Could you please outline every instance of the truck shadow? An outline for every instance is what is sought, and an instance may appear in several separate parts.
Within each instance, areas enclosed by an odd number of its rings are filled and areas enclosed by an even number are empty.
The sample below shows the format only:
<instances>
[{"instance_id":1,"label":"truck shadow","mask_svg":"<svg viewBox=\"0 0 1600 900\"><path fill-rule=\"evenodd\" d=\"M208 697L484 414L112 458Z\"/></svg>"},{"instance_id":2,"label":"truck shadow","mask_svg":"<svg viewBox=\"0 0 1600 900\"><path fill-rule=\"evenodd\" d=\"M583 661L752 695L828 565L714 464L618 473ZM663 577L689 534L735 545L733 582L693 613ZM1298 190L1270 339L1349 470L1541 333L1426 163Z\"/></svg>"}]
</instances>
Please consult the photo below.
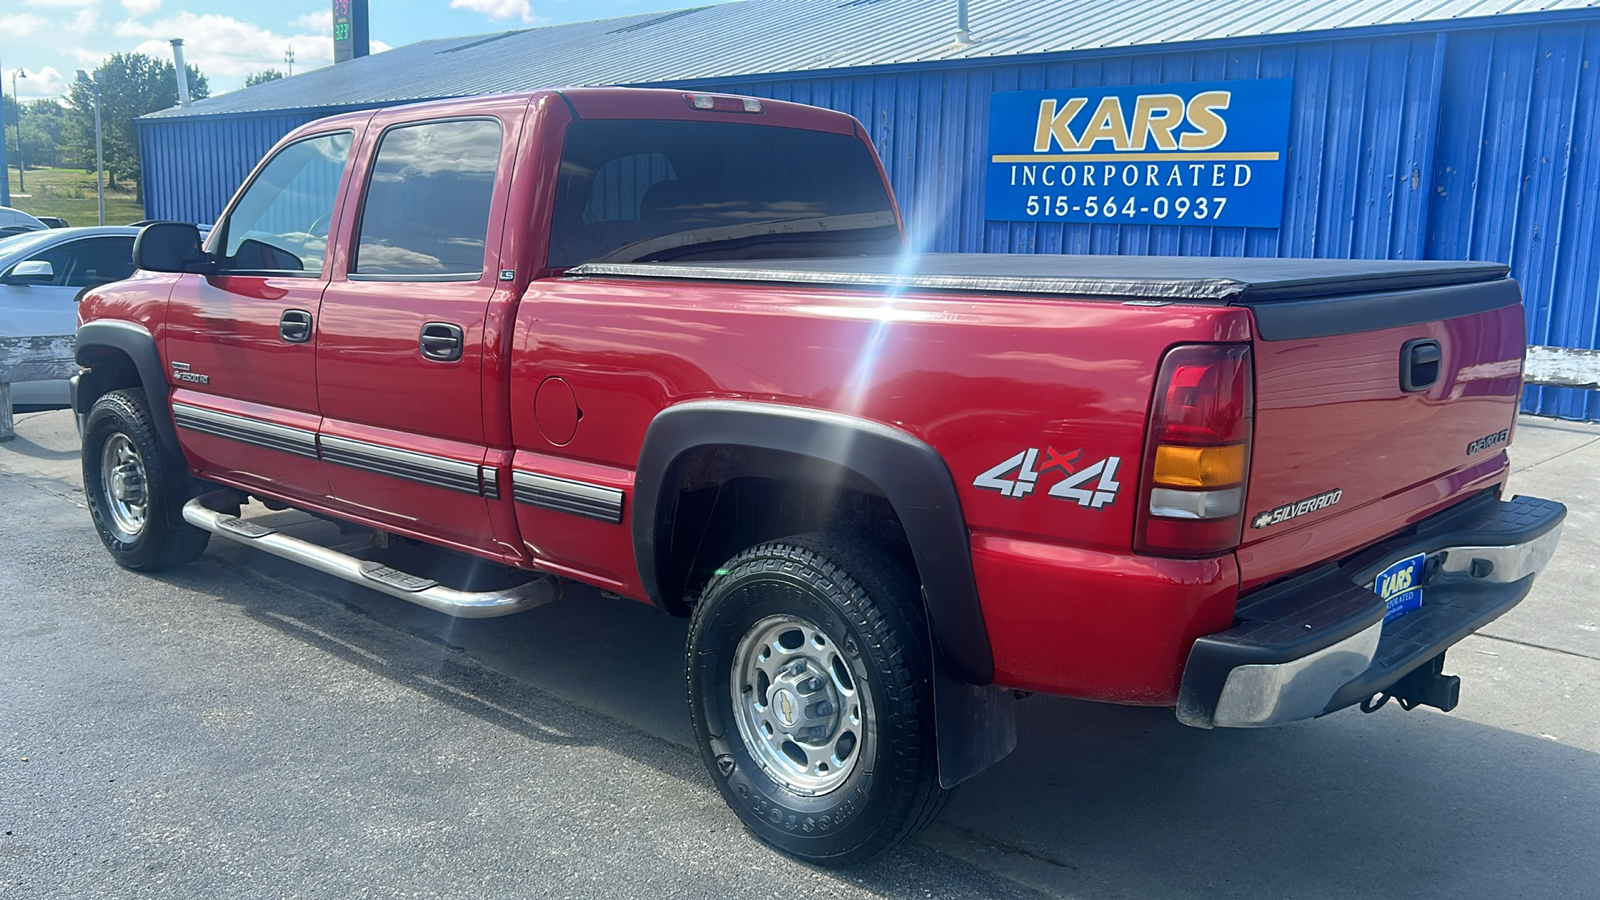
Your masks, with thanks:
<instances>
[{"instance_id":1,"label":"truck shadow","mask_svg":"<svg viewBox=\"0 0 1600 900\"><path fill-rule=\"evenodd\" d=\"M38 444L19 434L11 440L0 444L0 450L7 451L18 455L40 460L53 461L60 461L77 460L80 455L76 448L65 450L57 450Z\"/></svg>"},{"instance_id":2,"label":"truck shadow","mask_svg":"<svg viewBox=\"0 0 1600 900\"><path fill-rule=\"evenodd\" d=\"M940 820L916 844L847 873L850 879L888 896L922 896L937 855L963 862L990 896L1039 892L1072 896L1231 897L1600 896L1600 754L1428 711L1405 714L1391 707L1369 717L1350 710L1320 721L1263 731L1199 731L1179 726L1169 710L1121 708L1035 696L1020 703L1018 752L963 787ZM683 694L682 649L686 624L636 602L609 598L570 583L564 600L514 617L481 621L456 620L328 578L248 549L214 545L203 563L165 577L172 583L242 605L247 615L287 636L529 739L531 754L542 744L604 744L701 791L712 788L693 748ZM646 741L616 746L616 726L650 736ZM271 580L266 590L231 590L238 579ZM284 585L312 595L297 600Z\"/></svg>"}]
</instances>

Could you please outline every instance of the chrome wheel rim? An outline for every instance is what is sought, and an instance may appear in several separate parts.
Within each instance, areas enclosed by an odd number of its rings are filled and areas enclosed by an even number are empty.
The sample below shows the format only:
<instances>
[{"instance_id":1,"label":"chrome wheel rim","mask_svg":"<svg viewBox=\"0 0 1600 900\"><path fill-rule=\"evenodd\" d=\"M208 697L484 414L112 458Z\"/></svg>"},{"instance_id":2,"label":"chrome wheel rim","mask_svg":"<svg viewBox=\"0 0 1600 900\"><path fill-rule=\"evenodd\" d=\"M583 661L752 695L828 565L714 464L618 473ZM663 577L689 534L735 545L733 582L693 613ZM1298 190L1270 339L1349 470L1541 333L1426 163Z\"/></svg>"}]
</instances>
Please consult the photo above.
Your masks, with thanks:
<instances>
[{"instance_id":1,"label":"chrome wheel rim","mask_svg":"<svg viewBox=\"0 0 1600 900\"><path fill-rule=\"evenodd\" d=\"M730 686L736 723L741 737L757 764L775 781L799 795L816 796L835 790L854 773L873 722L868 686L858 678L833 640L809 621L785 614L760 620L747 632L736 649Z\"/></svg>"},{"instance_id":2,"label":"chrome wheel rim","mask_svg":"<svg viewBox=\"0 0 1600 900\"><path fill-rule=\"evenodd\" d=\"M105 507L114 528L126 540L135 539L141 534L146 522L148 510L148 482L144 462L136 447L125 434L117 433L110 436L103 446L101 464L101 491Z\"/></svg>"}]
</instances>

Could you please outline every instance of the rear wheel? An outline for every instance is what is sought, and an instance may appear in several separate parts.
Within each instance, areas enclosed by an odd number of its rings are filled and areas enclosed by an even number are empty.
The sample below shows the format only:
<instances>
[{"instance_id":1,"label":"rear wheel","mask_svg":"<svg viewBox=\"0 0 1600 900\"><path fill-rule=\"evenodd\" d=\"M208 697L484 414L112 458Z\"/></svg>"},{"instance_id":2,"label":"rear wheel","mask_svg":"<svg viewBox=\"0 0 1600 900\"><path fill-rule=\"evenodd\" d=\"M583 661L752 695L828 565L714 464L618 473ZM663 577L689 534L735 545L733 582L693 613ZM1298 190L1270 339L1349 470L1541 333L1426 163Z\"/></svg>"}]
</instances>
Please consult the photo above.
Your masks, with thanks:
<instances>
[{"instance_id":1,"label":"rear wheel","mask_svg":"<svg viewBox=\"0 0 1600 900\"><path fill-rule=\"evenodd\" d=\"M858 862L917 833L937 815L948 795L937 782L928 641L916 583L886 556L814 534L758 545L729 560L705 589L690 628L687 671L693 725L708 769L728 803L759 838L786 852L823 865Z\"/></svg>"},{"instance_id":2,"label":"rear wheel","mask_svg":"<svg viewBox=\"0 0 1600 900\"><path fill-rule=\"evenodd\" d=\"M204 552L210 533L182 522L171 523L184 500L180 485L169 484L167 462L157 442L143 391L121 390L108 393L95 402L86 419L82 455L85 498L103 544L122 567L143 571L155 571L186 564Z\"/></svg>"}]
</instances>

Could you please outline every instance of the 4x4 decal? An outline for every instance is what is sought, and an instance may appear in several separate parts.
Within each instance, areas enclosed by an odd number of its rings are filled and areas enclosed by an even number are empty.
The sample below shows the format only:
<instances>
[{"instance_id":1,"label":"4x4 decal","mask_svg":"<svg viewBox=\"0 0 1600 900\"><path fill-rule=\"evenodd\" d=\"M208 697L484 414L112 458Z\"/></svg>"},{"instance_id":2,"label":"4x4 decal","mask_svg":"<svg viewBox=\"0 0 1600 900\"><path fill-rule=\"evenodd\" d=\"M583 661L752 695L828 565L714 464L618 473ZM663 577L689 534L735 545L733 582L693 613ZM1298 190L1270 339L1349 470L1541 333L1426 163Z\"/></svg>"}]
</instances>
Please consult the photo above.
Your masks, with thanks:
<instances>
[{"instance_id":1,"label":"4x4 decal","mask_svg":"<svg viewBox=\"0 0 1600 900\"><path fill-rule=\"evenodd\" d=\"M1111 456L1079 468L1083 452L1080 448L1064 454L1047 445L1042 454L1039 449L1029 448L978 475L972 483L975 488L996 491L1004 496L1022 500L1035 490L1042 475L1057 468L1065 475L1047 491L1049 496L1076 503L1085 509L1101 509L1114 503L1121 486L1116 479L1121 460L1119 456Z\"/></svg>"}]
</instances>

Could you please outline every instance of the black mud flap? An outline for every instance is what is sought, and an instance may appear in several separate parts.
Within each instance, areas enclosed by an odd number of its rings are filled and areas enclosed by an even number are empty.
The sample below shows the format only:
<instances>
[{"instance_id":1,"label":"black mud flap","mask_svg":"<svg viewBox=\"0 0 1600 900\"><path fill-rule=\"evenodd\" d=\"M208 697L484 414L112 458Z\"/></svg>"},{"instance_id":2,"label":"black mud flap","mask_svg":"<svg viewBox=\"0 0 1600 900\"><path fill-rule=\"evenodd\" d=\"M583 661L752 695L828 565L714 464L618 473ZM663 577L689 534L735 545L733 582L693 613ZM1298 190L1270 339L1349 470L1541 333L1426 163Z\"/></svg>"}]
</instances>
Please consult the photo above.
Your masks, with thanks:
<instances>
[{"instance_id":1,"label":"black mud flap","mask_svg":"<svg viewBox=\"0 0 1600 900\"><path fill-rule=\"evenodd\" d=\"M960 681L949 674L936 649L933 655L935 720L938 760L938 774L941 787L950 789L984 771L1010 754L1016 746L1015 698L1010 691L992 686L977 686Z\"/></svg>"}]
</instances>

